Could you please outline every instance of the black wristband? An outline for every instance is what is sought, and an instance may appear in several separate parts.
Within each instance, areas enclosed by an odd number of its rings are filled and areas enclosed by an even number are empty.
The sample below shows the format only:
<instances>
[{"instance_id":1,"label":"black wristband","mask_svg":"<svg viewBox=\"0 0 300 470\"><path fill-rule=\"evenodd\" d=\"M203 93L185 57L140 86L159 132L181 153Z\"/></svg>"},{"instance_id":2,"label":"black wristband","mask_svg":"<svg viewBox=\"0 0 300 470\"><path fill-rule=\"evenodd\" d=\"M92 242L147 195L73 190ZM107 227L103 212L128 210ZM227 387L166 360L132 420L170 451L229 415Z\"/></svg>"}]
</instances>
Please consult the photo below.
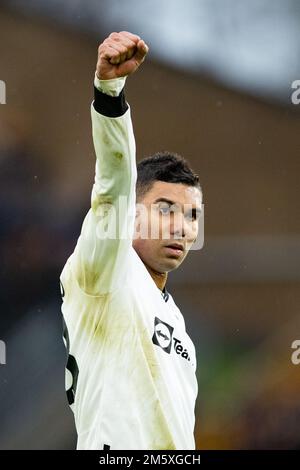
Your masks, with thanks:
<instances>
[{"instance_id":1,"label":"black wristband","mask_svg":"<svg viewBox=\"0 0 300 470\"><path fill-rule=\"evenodd\" d=\"M126 103L124 89L124 87L118 96L114 97L101 92L94 85L94 97L95 97L93 105L95 110L99 113L107 117L111 117L113 118L122 116L126 112L128 108L128 104Z\"/></svg>"}]
</instances>

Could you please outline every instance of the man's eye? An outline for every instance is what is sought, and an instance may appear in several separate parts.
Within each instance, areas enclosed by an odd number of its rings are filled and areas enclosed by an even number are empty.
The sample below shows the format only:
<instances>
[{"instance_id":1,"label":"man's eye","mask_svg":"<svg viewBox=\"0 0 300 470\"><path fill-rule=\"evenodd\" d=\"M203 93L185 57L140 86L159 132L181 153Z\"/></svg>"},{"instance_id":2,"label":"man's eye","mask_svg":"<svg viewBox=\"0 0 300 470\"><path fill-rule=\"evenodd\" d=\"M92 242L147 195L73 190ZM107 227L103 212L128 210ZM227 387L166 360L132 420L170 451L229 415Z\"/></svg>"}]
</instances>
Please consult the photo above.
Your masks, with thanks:
<instances>
[{"instance_id":1,"label":"man's eye","mask_svg":"<svg viewBox=\"0 0 300 470\"><path fill-rule=\"evenodd\" d=\"M161 206L160 205L159 210L163 215L169 214L170 212L170 207L168 206Z\"/></svg>"},{"instance_id":2,"label":"man's eye","mask_svg":"<svg viewBox=\"0 0 300 470\"><path fill-rule=\"evenodd\" d=\"M200 215L199 213L196 213L196 211L191 211L193 212L189 212L187 215L187 219L190 221L195 221L199 219Z\"/></svg>"}]
</instances>

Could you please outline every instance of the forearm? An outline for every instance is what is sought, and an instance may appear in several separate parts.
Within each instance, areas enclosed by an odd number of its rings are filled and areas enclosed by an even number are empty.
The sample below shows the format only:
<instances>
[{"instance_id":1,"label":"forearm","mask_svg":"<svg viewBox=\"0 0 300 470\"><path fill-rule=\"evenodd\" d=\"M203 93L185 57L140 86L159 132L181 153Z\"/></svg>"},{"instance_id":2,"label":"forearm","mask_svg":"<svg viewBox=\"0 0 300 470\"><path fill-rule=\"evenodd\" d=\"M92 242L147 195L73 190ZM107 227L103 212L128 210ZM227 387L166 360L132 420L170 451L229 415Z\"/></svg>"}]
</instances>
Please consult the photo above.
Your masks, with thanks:
<instances>
[{"instance_id":1,"label":"forearm","mask_svg":"<svg viewBox=\"0 0 300 470\"><path fill-rule=\"evenodd\" d=\"M95 186L93 187L99 196L106 197L110 200L114 200L120 195L129 195L135 186L136 175L135 144L133 131L129 107L125 100L124 91L125 77L119 79L102 81L95 79L95 99L91 107L93 138L96 156Z\"/></svg>"},{"instance_id":2,"label":"forearm","mask_svg":"<svg viewBox=\"0 0 300 470\"><path fill-rule=\"evenodd\" d=\"M90 295L101 295L114 289L120 282L128 264L127 258L132 247L132 240L134 227L135 194L136 174L135 143L129 107L125 100L124 91L125 77L135 71L143 61L148 49L144 42L138 37L130 33L113 33L99 46L95 82L95 99L91 106L92 129L96 158L95 180L92 192L91 207L84 221L79 239L72 257L71 268L81 289ZM121 209L120 202L121 197L125 198L125 207L123 198Z\"/></svg>"},{"instance_id":3,"label":"forearm","mask_svg":"<svg viewBox=\"0 0 300 470\"><path fill-rule=\"evenodd\" d=\"M84 221L74 254L73 261L73 271L81 288L90 295L100 295L111 290L118 284L119 275L126 264L125 260L132 241L133 223L132 215L135 203L136 164L135 157L135 143L130 114L130 109L125 101L123 88L125 80L118 79L115 83L106 83L102 85L106 92L115 93L115 97L102 92L97 88L95 92L95 99L91 107L93 134L93 139L96 155L96 163L95 182L93 186L91 201L91 208ZM120 204L121 198L125 198L125 203ZM112 113L116 117L110 117Z\"/></svg>"}]
</instances>

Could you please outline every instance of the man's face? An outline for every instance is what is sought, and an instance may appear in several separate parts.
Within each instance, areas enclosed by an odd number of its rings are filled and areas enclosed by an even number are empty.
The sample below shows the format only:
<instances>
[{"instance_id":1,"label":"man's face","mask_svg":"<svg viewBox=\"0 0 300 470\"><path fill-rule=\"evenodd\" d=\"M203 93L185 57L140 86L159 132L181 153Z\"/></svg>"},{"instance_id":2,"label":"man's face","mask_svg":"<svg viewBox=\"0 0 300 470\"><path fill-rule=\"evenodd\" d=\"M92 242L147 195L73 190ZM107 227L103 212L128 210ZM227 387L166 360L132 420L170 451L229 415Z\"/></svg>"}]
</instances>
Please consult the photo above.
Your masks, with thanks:
<instances>
[{"instance_id":1,"label":"man's face","mask_svg":"<svg viewBox=\"0 0 300 470\"><path fill-rule=\"evenodd\" d=\"M143 262L153 270L160 273L168 272L177 268L183 261L196 238L198 233L198 219L200 214L202 202L202 194L198 188L178 183L169 183L160 181L156 181L148 192L144 195L143 199L138 201L137 206L135 225L135 233L133 243L134 248Z\"/></svg>"}]
</instances>

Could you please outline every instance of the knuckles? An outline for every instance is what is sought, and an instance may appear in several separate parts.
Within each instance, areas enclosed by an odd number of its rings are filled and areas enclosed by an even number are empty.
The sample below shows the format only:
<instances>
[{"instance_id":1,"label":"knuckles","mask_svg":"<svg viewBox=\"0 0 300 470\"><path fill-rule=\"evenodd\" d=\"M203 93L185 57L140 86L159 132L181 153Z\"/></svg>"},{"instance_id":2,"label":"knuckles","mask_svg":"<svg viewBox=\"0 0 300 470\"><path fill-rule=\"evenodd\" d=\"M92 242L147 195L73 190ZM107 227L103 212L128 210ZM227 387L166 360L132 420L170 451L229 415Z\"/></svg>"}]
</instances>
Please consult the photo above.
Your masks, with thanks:
<instances>
[{"instance_id":1,"label":"knuckles","mask_svg":"<svg viewBox=\"0 0 300 470\"><path fill-rule=\"evenodd\" d=\"M99 45L98 50L99 56L101 56L105 54L109 48L111 49L115 49L113 54L111 50L111 55L113 56L124 55L134 50L135 46L134 43L130 44L122 44L113 40L106 39L104 42Z\"/></svg>"},{"instance_id":2,"label":"knuckles","mask_svg":"<svg viewBox=\"0 0 300 470\"><path fill-rule=\"evenodd\" d=\"M127 49L131 47L135 47L137 43L140 39L140 37L135 35L130 35L133 37L129 37L127 32L126 31L123 31L119 32L114 32L110 33L108 37L100 44L98 50L101 46L105 44L114 43L122 43L123 41L124 46Z\"/></svg>"},{"instance_id":3,"label":"knuckles","mask_svg":"<svg viewBox=\"0 0 300 470\"><path fill-rule=\"evenodd\" d=\"M116 32L112 32L108 37L114 39L119 39L120 35L120 34Z\"/></svg>"},{"instance_id":4,"label":"knuckles","mask_svg":"<svg viewBox=\"0 0 300 470\"><path fill-rule=\"evenodd\" d=\"M97 68L100 68L101 64L108 59L108 58L112 60L111 64L119 64L119 63L133 58L140 37L127 32L112 32L103 41L98 47L98 55ZM139 63L135 60L137 68L144 60L144 57Z\"/></svg>"}]
</instances>

